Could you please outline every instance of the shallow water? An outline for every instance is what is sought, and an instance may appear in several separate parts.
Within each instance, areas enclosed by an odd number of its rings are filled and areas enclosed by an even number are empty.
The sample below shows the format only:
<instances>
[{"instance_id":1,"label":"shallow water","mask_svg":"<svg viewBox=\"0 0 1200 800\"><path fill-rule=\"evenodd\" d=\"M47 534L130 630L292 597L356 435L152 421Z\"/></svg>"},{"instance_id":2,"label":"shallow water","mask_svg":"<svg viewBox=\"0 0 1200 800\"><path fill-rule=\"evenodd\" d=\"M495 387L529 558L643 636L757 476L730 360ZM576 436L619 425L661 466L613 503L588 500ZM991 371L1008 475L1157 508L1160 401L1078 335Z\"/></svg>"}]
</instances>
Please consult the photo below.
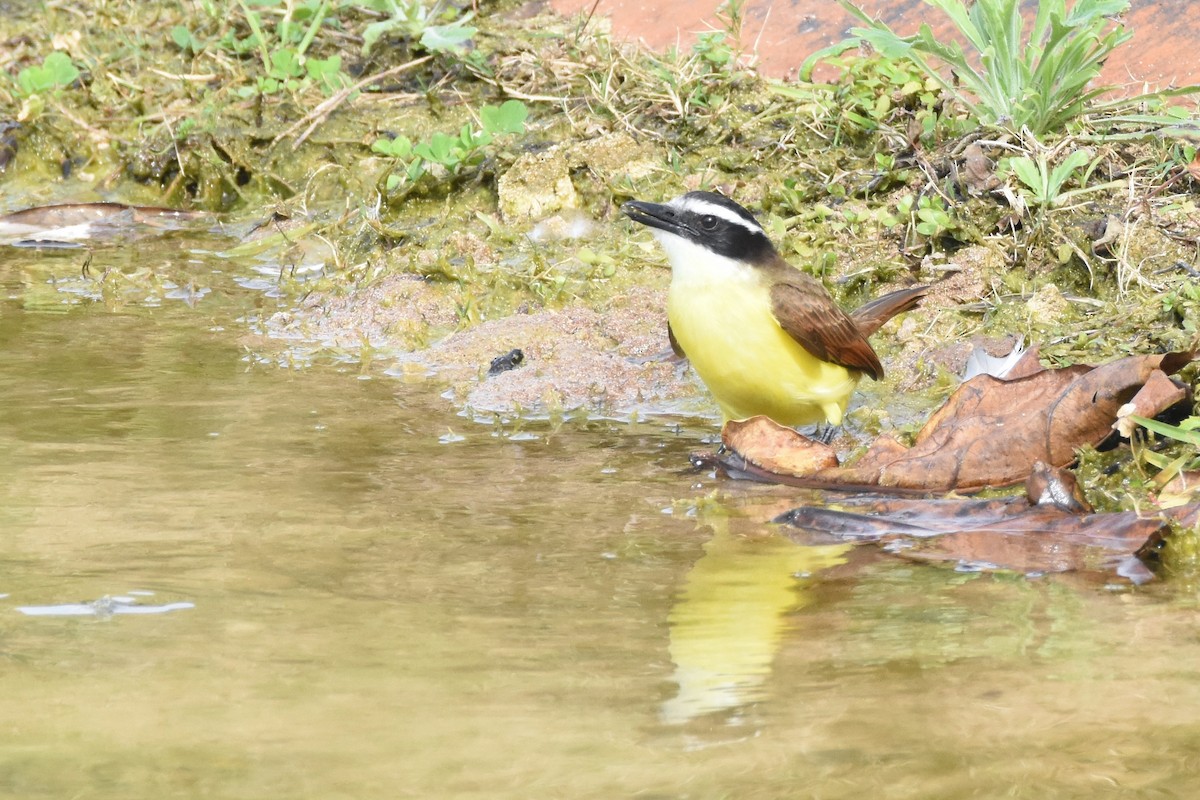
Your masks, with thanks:
<instances>
[{"instance_id":1,"label":"shallow water","mask_svg":"<svg viewBox=\"0 0 1200 800\"><path fill-rule=\"evenodd\" d=\"M800 547L754 521L787 507L788 491L685 473L688 451L703 448L712 423L663 419L483 425L456 416L433 382L407 384L349 363L282 369L245 330L277 306L263 273L173 243L102 252L84 277L78 252L6 251L0 267L0 675L0 796L25 798L302 797L325 798L735 798L1192 797L1200 787L1200 616L1189 592L1170 582L1121 592L1068 579L958 573L845 546ZM150 265L155 280L119 280Z\"/></svg>"}]
</instances>

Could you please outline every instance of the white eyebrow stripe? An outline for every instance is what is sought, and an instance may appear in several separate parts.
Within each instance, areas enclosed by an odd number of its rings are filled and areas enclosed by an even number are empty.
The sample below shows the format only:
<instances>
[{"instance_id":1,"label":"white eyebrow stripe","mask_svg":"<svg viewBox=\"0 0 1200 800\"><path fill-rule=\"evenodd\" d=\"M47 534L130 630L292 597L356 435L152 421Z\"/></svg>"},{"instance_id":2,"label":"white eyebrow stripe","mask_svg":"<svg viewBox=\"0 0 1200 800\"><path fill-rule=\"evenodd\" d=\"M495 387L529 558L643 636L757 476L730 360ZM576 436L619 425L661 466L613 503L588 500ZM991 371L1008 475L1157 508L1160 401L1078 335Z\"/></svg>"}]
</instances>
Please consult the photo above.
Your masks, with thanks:
<instances>
[{"instance_id":1,"label":"white eyebrow stripe","mask_svg":"<svg viewBox=\"0 0 1200 800\"><path fill-rule=\"evenodd\" d=\"M683 197L672 200L669 204L681 210L699 214L710 214L731 223L739 225L753 233L764 233L760 225L750 222L730 209L702 199Z\"/></svg>"}]
</instances>

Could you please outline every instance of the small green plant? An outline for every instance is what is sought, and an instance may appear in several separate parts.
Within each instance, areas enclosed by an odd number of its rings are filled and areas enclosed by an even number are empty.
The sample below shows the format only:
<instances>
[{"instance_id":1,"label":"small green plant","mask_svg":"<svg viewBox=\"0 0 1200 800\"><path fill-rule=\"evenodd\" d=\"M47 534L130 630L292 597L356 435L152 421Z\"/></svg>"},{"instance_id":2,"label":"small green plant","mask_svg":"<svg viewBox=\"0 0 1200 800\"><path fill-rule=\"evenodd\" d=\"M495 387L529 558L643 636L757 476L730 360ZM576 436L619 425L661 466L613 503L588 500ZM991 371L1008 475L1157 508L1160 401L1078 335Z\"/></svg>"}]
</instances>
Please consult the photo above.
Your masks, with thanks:
<instances>
[{"instance_id":1,"label":"small green plant","mask_svg":"<svg viewBox=\"0 0 1200 800\"><path fill-rule=\"evenodd\" d=\"M899 139L905 139L910 120L916 120L920 137L928 136L937 126L950 136L965 133L970 127L957 120L944 118L941 114L941 89L938 83L924 74L911 61L849 55L825 58L826 63L841 69L840 77L831 84L772 85L773 92L805 101L814 101L826 110L833 121L832 143L839 145L845 134L870 134L889 128L897 130ZM801 68L801 79L807 81L816 62L813 56Z\"/></svg>"},{"instance_id":2,"label":"small green plant","mask_svg":"<svg viewBox=\"0 0 1200 800\"><path fill-rule=\"evenodd\" d=\"M1162 304L1163 312L1172 316L1175 322L1186 333L1194 335L1200 327L1197 322L1200 318L1200 286L1189 280L1162 295Z\"/></svg>"},{"instance_id":3,"label":"small green plant","mask_svg":"<svg viewBox=\"0 0 1200 800\"><path fill-rule=\"evenodd\" d=\"M506 134L519 134L524 133L528 110L522 102L515 100L510 100L498 106L484 106L480 111L480 119L485 132L491 136Z\"/></svg>"},{"instance_id":4,"label":"small green plant","mask_svg":"<svg viewBox=\"0 0 1200 800\"><path fill-rule=\"evenodd\" d=\"M1027 128L1036 136L1056 130L1083 114L1090 102L1105 91L1105 87L1088 88L1113 50L1131 38L1131 34L1110 18L1129 9L1129 0L1076 0L1069 10L1065 0L1043 0L1036 4L1036 14L1027 36L1018 0L977 0L969 4L959 0L924 0L947 15L973 51L968 54L958 42L943 43L935 39L929 26L923 24L915 35L901 37L885 24L872 18L848 0L836 0L863 25L852 30L855 38L818 53L817 58L840 53L864 40L887 58L909 60L963 105L978 122L1019 132ZM950 76L942 73L940 65L949 66Z\"/></svg>"},{"instance_id":5,"label":"small green plant","mask_svg":"<svg viewBox=\"0 0 1200 800\"><path fill-rule=\"evenodd\" d=\"M723 31L708 31L697 34L697 40L693 47L693 52L714 68L719 70L729 68L736 59L736 52L727 40L727 34Z\"/></svg>"},{"instance_id":6,"label":"small green plant","mask_svg":"<svg viewBox=\"0 0 1200 800\"><path fill-rule=\"evenodd\" d=\"M279 6L278 0L238 0L244 19L251 32L249 36L239 39L231 29L216 45L239 56L256 51L266 73L258 77L253 85L240 87L239 96L248 97L256 94L271 95L281 91L298 92L315 85L327 96L349 84L349 78L341 69L341 57L336 55L326 59L311 59L307 54L331 9L331 0L311 0L284 3L273 31L264 26L262 13L255 9ZM183 50L194 53L206 46L181 25L171 30L172 41Z\"/></svg>"},{"instance_id":7,"label":"small green plant","mask_svg":"<svg viewBox=\"0 0 1200 800\"><path fill-rule=\"evenodd\" d=\"M1027 206L1049 208L1061 205L1071 194L1063 191L1063 186L1074 177L1076 172L1088 163L1091 154L1082 150L1076 150L1056 166L1051 166L1045 154L1038 154L1036 158L1025 156L1009 158L1001 163L1000 173L1010 172L1015 175L1028 191L1021 191Z\"/></svg>"},{"instance_id":8,"label":"small green plant","mask_svg":"<svg viewBox=\"0 0 1200 800\"><path fill-rule=\"evenodd\" d=\"M46 56L41 65L22 69L17 76L17 84L22 94L29 95L51 92L68 86L79 78L80 72L67 54L56 51Z\"/></svg>"},{"instance_id":9,"label":"small green plant","mask_svg":"<svg viewBox=\"0 0 1200 800\"><path fill-rule=\"evenodd\" d=\"M322 93L328 96L348 85L347 75L342 70L342 61L341 56L335 55L325 59L319 59L307 58L304 62L306 76L321 89Z\"/></svg>"},{"instance_id":10,"label":"small green plant","mask_svg":"<svg viewBox=\"0 0 1200 800\"><path fill-rule=\"evenodd\" d=\"M697 35L697 40L692 48L692 52L699 57L715 71L729 71L735 66L739 55L738 48L743 21L743 0L727 0L717 10L716 16L723 29L702 32Z\"/></svg>"},{"instance_id":11,"label":"small green plant","mask_svg":"<svg viewBox=\"0 0 1200 800\"><path fill-rule=\"evenodd\" d=\"M443 15L445 3L439 0L429 9L422 0L359 0L355 3L358 7L386 14L386 19L368 25L363 32L363 54L367 55L383 36L399 34L418 43L420 47L429 52L459 52L476 33L476 29L466 24L473 18L473 11L443 24L436 23Z\"/></svg>"},{"instance_id":12,"label":"small green plant","mask_svg":"<svg viewBox=\"0 0 1200 800\"><path fill-rule=\"evenodd\" d=\"M466 167L475 165L482 160L485 148L492 144L498 136L524 133L528 109L521 101L509 100L498 106L484 106L479 113L481 129L476 131L470 124L464 124L456 136L436 131L426 141L415 142L404 136L377 139L371 146L372 152L400 161L400 169L389 174L386 183L386 191L390 194L410 187L428 173L433 165L438 165L452 175L457 175Z\"/></svg>"},{"instance_id":13,"label":"small green plant","mask_svg":"<svg viewBox=\"0 0 1200 800\"><path fill-rule=\"evenodd\" d=\"M170 30L170 34L172 41L181 51L194 55L200 52L204 49L204 44L196 37L192 33L189 28L183 25L176 25Z\"/></svg>"},{"instance_id":14,"label":"small green plant","mask_svg":"<svg viewBox=\"0 0 1200 800\"><path fill-rule=\"evenodd\" d=\"M955 221L941 198L936 195L923 195L918 199L915 214L916 219L915 228L916 232L928 238L937 238L952 231L956 226ZM912 210L910 205L908 212Z\"/></svg>"},{"instance_id":15,"label":"small green plant","mask_svg":"<svg viewBox=\"0 0 1200 800\"><path fill-rule=\"evenodd\" d=\"M1040 152L1036 157L1022 156L1009 158L1001 161L999 174L1012 173L1025 188L1019 190L1027 208L1045 210L1059 208L1071 200L1080 196L1121 186L1120 181L1088 185L1087 180L1095 166L1092 153L1086 150L1075 150L1058 164L1052 167L1046 154ZM1080 185L1074 189L1064 190L1064 186L1076 179ZM1086 165L1090 168L1081 172Z\"/></svg>"},{"instance_id":16,"label":"small green plant","mask_svg":"<svg viewBox=\"0 0 1200 800\"><path fill-rule=\"evenodd\" d=\"M913 233L928 240L938 240L945 237L958 238L967 238L959 220L940 195L932 194L916 196L908 193L899 199L895 214L887 213L880 218L881 223L889 226L904 225L906 244Z\"/></svg>"}]
</instances>

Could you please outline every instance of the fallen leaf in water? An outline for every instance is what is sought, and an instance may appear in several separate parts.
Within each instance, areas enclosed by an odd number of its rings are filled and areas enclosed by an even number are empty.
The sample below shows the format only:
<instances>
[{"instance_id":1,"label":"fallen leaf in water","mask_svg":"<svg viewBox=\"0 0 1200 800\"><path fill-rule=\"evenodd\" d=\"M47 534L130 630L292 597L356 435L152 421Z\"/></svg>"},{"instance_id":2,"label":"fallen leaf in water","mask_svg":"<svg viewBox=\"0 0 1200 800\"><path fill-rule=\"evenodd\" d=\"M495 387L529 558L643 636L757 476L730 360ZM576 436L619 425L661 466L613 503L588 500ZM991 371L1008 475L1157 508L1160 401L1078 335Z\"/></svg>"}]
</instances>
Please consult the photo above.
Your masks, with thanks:
<instances>
[{"instance_id":1,"label":"fallen leaf in water","mask_svg":"<svg viewBox=\"0 0 1200 800\"><path fill-rule=\"evenodd\" d=\"M1095 510L1086 498L1073 473L1065 469L1052 467L1040 461L1035 463L1026 483L1026 497L1031 504L1037 506L1053 506L1061 510L1073 513L1091 513Z\"/></svg>"},{"instance_id":2,"label":"fallen leaf in water","mask_svg":"<svg viewBox=\"0 0 1200 800\"><path fill-rule=\"evenodd\" d=\"M1079 571L1113 571L1139 584L1152 577L1149 566L1156 562L1158 549L1172 521L1193 526L1200 517L1200 503L1192 503L1146 517L1131 511L1110 513L1075 512L1052 503L1037 503L1024 496L985 500L967 499L921 499L867 496L846 499L835 506L801 506L787 512L775 520L793 529L790 537L806 541L813 536L875 542L890 552L914 559L957 563L960 568L974 570L996 569L1032 573ZM1049 478L1053 482L1074 481L1060 473Z\"/></svg>"},{"instance_id":3,"label":"fallen leaf in water","mask_svg":"<svg viewBox=\"0 0 1200 800\"><path fill-rule=\"evenodd\" d=\"M826 444L805 437L792 428L781 425L766 417L759 416L745 421L729 421L722 430L722 439L726 446L751 456L754 465L766 471L790 474L806 474L839 466L835 451Z\"/></svg>"},{"instance_id":4,"label":"fallen leaf in water","mask_svg":"<svg viewBox=\"0 0 1200 800\"><path fill-rule=\"evenodd\" d=\"M724 441L732 452L722 457L722 464L733 474L795 485L829 488L884 488L916 492L974 491L1024 482L1037 461L1060 467L1073 463L1078 447L1098 445L1110 435L1121 407L1132 401L1144 416L1154 416L1175 402L1178 395L1166 373L1173 373L1192 360L1192 352L1157 355L1131 356L1097 367L1078 365L1061 369L1042 369L1019 378L998 379L982 374L964 383L927 421L909 448L884 434L852 466L776 473L764 465L786 463L786 455L772 450L769 460L754 451L762 430L774 424L763 418L748 419ZM1013 370L1017 375L1027 370L1025 358Z\"/></svg>"},{"instance_id":5,"label":"fallen leaf in water","mask_svg":"<svg viewBox=\"0 0 1200 800\"><path fill-rule=\"evenodd\" d=\"M206 216L202 212L180 211L165 208L127 205L109 202L75 203L32 207L0 216L0 243L33 242L75 242L139 232L177 229L185 222Z\"/></svg>"}]
</instances>

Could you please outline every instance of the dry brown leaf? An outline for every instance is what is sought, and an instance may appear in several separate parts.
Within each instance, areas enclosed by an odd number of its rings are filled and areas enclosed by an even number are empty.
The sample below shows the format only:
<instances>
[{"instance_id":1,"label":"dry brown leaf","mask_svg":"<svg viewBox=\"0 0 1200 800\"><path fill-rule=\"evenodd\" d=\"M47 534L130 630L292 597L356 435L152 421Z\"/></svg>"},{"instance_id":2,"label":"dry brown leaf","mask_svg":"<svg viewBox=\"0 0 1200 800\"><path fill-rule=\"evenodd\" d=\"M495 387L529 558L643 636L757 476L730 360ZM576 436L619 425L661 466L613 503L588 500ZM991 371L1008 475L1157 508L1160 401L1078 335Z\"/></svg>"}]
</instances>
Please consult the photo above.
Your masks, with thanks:
<instances>
[{"instance_id":1,"label":"dry brown leaf","mask_svg":"<svg viewBox=\"0 0 1200 800\"><path fill-rule=\"evenodd\" d=\"M744 421L731 421L726 423L722 431L722 442L729 448L741 453L751 454L752 464L768 472L793 475L802 475L839 466L836 453L827 445L805 437L792 428L783 426L764 416L756 416Z\"/></svg>"},{"instance_id":2,"label":"dry brown leaf","mask_svg":"<svg viewBox=\"0 0 1200 800\"><path fill-rule=\"evenodd\" d=\"M1161 371L1154 371L1130 401L1118 409L1117 418L1111 427L1127 439L1136 425L1127 418L1131 415L1152 418L1187 398L1189 394L1188 388L1174 381Z\"/></svg>"},{"instance_id":3,"label":"dry brown leaf","mask_svg":"<svg viewBox=\"0 0 1200 800\"><path fill-rule=\"evenodd\" d=\"M988 487L1007 486L1025 481L1037 461L1059 467L1072 463L1079 447L1098 444L1110 435L1119 410L1150 382L1149 397L1159 398L1146 406L1150 416L1164 409L1149 410L1155 405L1177 395L1164 389L1165 373L1175 372L1192 359L1192 352L1162 355L1131 356L1094 368L1082 365L1053 370L1044 369L1021 378L1001 380L981 374L960 386L919 432L912 448L903 448L889 437L881 437L855 465L804 472L788 471L774 480L806 486L852 488L882 487L913 492L975 491ZM753 438L727 444L745 461L727 457L724 462L732 471L770 481L768 462L752 450ZM770 464L786 460L782 454L772 450Z\"/></svg>"},{"instance_id":4,"label":"dry brown leaf","mask_svg":"<svg viewBox=\"0 0 1200 800\"><path fill-rule=\"evenodd\" d=\"M959 170L959 179L961 184L971 196L979 196L1000 186L1002 182L996 175L993 162L987 156L980 145L975 142L966 147L963 153L964 161Z\"/></svg>"},{"instance_id":5,"label":"dry brown leaf","mask_svg":"<svg viewBox=\"0 0 1200 800\"><path fill-rule=\"evenodd\" d=\"M1191 162L1186 167L1186 169L1193 179L1200 182L1200 150L1197 150Z\"/></svg>"}]
</instances>

